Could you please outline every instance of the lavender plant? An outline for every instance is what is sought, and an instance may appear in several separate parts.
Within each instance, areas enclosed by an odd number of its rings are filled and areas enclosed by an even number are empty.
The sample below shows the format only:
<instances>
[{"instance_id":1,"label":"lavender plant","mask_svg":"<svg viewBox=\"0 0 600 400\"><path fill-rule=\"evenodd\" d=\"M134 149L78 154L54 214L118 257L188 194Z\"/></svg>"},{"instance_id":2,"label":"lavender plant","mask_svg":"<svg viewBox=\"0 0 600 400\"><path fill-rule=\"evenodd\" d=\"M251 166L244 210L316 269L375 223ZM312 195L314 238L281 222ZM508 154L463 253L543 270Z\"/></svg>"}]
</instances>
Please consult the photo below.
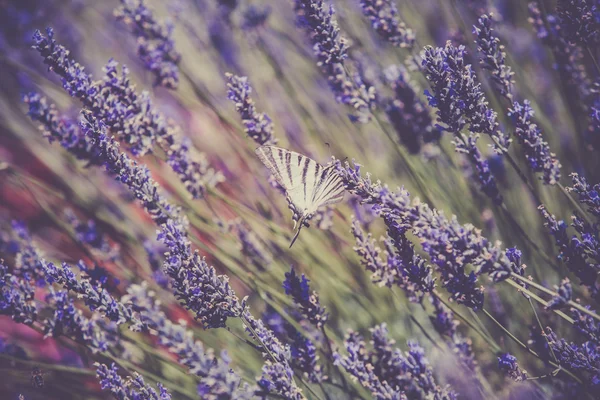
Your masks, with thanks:
<instances>
[{"instance_id":1,"label":"lavender plant","mask_svg":"<svg viewBox=\"0 0 600 400\"><path fill-rule=\"evenodd\" d=\"M0 364L3 374L0 398L251 399L333 400L337 399L596 398L599 378L600 318L598 313L600 249L599 97L598 6L596 1L392 1L388 0L263 2L122 0L109 2L6 2L0 5ZM345 187L344 201L317 210L312 229L290 250L285 188L272 184L252 149L272 144L312 158ZM294 174L295 191L308 203L319 180L297 165L282 163L282 173Z\"/></svg>"}]
</instances>

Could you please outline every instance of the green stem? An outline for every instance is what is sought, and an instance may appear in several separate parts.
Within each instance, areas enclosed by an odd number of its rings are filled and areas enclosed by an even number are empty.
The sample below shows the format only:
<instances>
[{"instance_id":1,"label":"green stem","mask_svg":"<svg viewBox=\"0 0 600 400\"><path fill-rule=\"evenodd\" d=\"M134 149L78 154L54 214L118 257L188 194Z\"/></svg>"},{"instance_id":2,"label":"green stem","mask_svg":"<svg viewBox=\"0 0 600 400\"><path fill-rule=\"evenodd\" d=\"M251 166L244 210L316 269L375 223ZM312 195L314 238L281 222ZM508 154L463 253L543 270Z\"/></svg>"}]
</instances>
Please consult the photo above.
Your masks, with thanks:
<instances>
[{"instance_id":1,"label":"green stem","mask_svg":"<svg viewBox=\"0 0 600 400\"><path fill-rule=\"evenodd\" d=\"M511 277L527 284L553 297L558 296L558 293L555 292L539 284L517 274L512 271ZM600 316L597 314L578 303L571 300L567 303L570 307L574 308L587 315L599 321L600 321Z\"/></svg>"}]
</instances>

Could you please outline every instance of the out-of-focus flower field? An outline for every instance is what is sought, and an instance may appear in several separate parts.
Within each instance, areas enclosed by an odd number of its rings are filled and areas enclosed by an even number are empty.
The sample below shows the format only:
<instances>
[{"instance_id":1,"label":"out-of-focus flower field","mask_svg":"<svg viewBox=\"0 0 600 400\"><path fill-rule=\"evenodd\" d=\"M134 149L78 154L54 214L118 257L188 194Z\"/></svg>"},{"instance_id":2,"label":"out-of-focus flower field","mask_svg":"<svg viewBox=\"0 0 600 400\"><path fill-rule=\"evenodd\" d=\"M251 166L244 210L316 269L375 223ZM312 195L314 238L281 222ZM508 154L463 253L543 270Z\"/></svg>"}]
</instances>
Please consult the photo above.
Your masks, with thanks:
<instances>
[{"instance_id":1,"label":"out-of-focus flower field","mask_svg":"<svg viewBox=\"0 0 600 400\"><path fill-rule=\"evenodd\" d=\"M0 0L0 399L378 399L596 399L600 397L600 185L600 2L596 0L169 0ZM254 149L273 145L308 156L327 168L345 188L344 200L306 216L280 179L261 163ZM304 228L291 249L295 219ZM301 184L312 190L306 178L307 160Z\"/></svg>"}]
</instances>

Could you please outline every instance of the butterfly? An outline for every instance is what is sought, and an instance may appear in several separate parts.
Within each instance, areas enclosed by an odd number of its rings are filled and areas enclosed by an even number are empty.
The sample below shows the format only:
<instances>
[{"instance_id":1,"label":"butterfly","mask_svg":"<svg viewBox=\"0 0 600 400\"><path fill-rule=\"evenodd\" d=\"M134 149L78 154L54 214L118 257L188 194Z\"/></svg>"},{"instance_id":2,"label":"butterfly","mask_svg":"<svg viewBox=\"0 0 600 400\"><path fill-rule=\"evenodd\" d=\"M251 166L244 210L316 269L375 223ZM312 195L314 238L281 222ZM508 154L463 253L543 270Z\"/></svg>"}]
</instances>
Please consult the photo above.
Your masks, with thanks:
<instances>
[{"instance_id":1,"label":"butterfly","mask_svg":"<svg viewBox=\"0 0 600 400\"><path fill-rule=\"evenodd\" d=\"M340 202L343 198L345 189L342 180L332 165L325 167L310 158L298 153L274 146L265 145L257 148L255 152L260 160L270 171L279 185L285 190L290 209L294 212L294 229L296 229L296 223L300 224L290 244L290 249L298 237L303 226L309 226L308 222L320 207Z\"/></svg>"}]
</instances>

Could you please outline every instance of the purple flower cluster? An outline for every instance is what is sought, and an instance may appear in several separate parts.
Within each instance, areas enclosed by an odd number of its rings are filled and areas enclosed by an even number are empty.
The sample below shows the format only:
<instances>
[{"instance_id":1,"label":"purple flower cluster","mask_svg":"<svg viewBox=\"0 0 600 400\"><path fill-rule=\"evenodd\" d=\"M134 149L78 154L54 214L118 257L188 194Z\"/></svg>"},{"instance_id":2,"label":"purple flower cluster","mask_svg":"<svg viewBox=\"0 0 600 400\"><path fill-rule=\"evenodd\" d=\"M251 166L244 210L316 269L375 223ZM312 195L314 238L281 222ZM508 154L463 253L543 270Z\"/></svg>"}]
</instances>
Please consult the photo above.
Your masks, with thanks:
<instances>
[{"instance_id":1,"label":"purple flower cluster","mask_svg":"<svg viewBox=\"0 0 600 400\"><path fill-rule=\"evenodd\" d=\"M599 219L600 219L600 184L590 185L585 178L576 173L570 175L574 184L566 190L577 194L579 202L587 206L587 211L589 212Z\"/></svg>"},{"instance_id":2,"label":"purple flower cluster","mask_svg":"<svg viewBox=\"0 0 600 400\"><path fill-rule=\"evenodd\" d=\"M15 322L27 324L31 324L36 320L38 312L34 299L35 290L35 286L31 284L27 278L19 277L9 272L8 268L0 258L0 315L10 316Z\"/></svg>"},{"instance_id":3,"label":"purple flower cluster","mask_svg":"<svg viewBox=\"0 0 600 400\"><path fill-rule=\"evenodd\" d=\"M423 55L422 67L428 80L431 85L432 91L426 93L431 106L438 108L437 114L440 121L446 125L445 129L455 134L461 132L468 123L470 131L474 133L483 133L494 139L496 151L500 154L507 152L511 139L499 129L496 112L489 107L481 86L471 66L465 63L466 51L464 46L454 46L449 40L444 47L436 47L426 46Z\"/></svg>"},{"instance_id":4,"label":"purple flower cluster","mask_svg":"<svg viewBox=\"0 0 600 400\"><path fill-rule=\"evenodd\" d=\"M92 138L100 153L107 171L130 189L141 202L155 222L161 228L158 238L167 248L165 271L172 279L173 289L177 298L190 310L194 312L198 320L207 328L223 327L228 317L240 316L243 307L228 283L228 278L217 274L197 252L192 252L191 245L185 229L187 221L180 215L180 211L169 203L162 194L146 168L137 165L126 155L120 152L117 142L107 136L106 127L88 112L80 126L88 137Z\"/></svg>"},{"instance_id":5,"label":"purple flower cluster","mask_svg":"<svg viewBox=\"0 0 600 400\"><path fill-rule=\"evenodd\" d=\"M293 267L289 271L285 273L285 279L283 282L283 287L285 290L286 295L290 296L298 307L303 316L312 324L317 328L321 329L327 321L329 315L325 312L325 308L320 306L318 295L316 291L310 291L309 281L302 273L301 277L297 275Z\"/></svg>"},{"instance_id":6,"label":"purple flower cluster","mask_svg":"<svg viewBox=\"0 0 600 400\"><path fill-rule=\"evenodd\" d=\"M392 66L385 70L386 79L395 95L387 103L385 109L388 118L398 135L400 140L413 155L420 152L422 142L428 143L439 140L441 134L441 130L434 126L428 109L426 105L419 97L417 93L419 92L414 82L411 81L407 70L401 66Z\"/></svg>"},{"instance_id":7,"label":"purple flower cluster","mask_svg":"<svg viewBox=\"0 0 600 400\"><path fill-rule=\"evenodd\" d=\"M403 230L394 222L389 221L387 236L384 240L385 248L384 252L385 262L381 257L382 250L378 246L370 233L366 236L357 220L353 218L352 232L356 240L356 245L354 249L361 258L361 262L366 269L373 273L371 280L382 286L391 287L395 285L403 289L411 302L420 302L426 293L431 292L435 286L435 280L432 275L431 269L419 255L415 253L414 247L405 236Z\"/></svg>"},{"instance_id":8,"label":"purple flower cluster","mask_svg":"<svg viewBox=\"0 0 600 400\"><path fill-rule=\"evenodd\" d=\"M511 273L523 274L522 266L507 258L507 252L500 249L500 243L492 243L482 236L480 231L470 224L460 225L455 217L449 220L440 212L417 200L412 205L407 191L400 189L395 192L379 181L373 183L368 174L362 178L359 164L352 166L337 161L336 168L348 191L360 197L363 203L372 205L375 212L385 219L398 220L402 224L408 226L421 242L423 249L429 256L432 263L441 272L443 285L448 289L456 301L476 309L482 307L483 297L482 289L477 285L477 276L487 272L495 282L507 279ZM475 268L470 274L465 270L469 264Z\"/></svg>"},{"instance_id":9,"label":"purple flower cluster","mask_svg":"<svg viewBox=\"0 0 600 400\"><path fill-rule=\"evenodd\" d=\"M405 23L400 20L398 10L393 0L359 0L364 14L370 21L373 28L379 36L390 43L394 46L404 48L412 48L415 43L415 34L412 29L408 28Z\"/></svg>"},{"instance_id":10,"label":"purple flower cluster","mask_svg":"<svg viewBox=\"0 0 600 400\"><path fill-rule=\"evenodd\" d=\"M295 0L295 10L297 14L297 25L305 30L311 41L318 65L326 78L338 102L350 106L355 113L350 118L355 121L364 122L369 122L371 111L374 107L374 87L368 87L362 82L358 82L358 89L349 78L344 65L344 61L348 56L348 49L347 40L340 34L340 30L334 16L334 9L331 4L328 8L323 0Z\"/></svg>"},{"instance_id":11,"label":"purple flower cluster","mask_svg":"<svg viewBox=\"0 0 600 400\"><path fill-rule=\"evenodd\" d=\"M492 76L492 81L495 88L501 95L512 101L512 86L513 82L512 78L514 74L511 69L506 63L505 57L504 46L500 44L499 38L493 33L492 24L492 15L483 14L478 20L473 28L473 32L476 37L476 42L480 57L480 63L482 67L490 72Z\"/></svg>"},{"instance_id":12,"label":"purple flower cluster","mask_svg":"<svg viewBox=\"0 0 600 400\"><path fill-rule=\"evenodd\" d=\"M76 275L68 264L62 263L62 267L57 267L52 263L46 263L45 273L48 283L58 283L66 289L74 292L84 299L86 305L91 311L95 311L117 324L134 321L133 311L117 301L102 287L98 284L94 284L89 278L83 279L78 279Z\"/></svg>"},{"instance_id":13,"label":"purple flower cluster","mask_svg":"<svg viewBox=\"0 0 600 400\"><path fill-rule=\"evenodd\" d=\"M551 310L565 308L572 299L573 292L572 287L568 278L565 278L558 287L557 294L556 296L552 297L545 308Z\"/></svg>"},{"instance_id":14,"label":"purple flower cluster","mask_svg":"<svg viewBox=\"0 0 600 400\"><path fill-rule=\"evenodd\" d=\"M93 352L105 351L111 346L116 344L98 322L97 320L86 318L81 310L75 307L73 299L68 296L68 292L65 290L56 291L51 288L45 300L49 304L52 315L45 320L44 327L44 332L46 337L50 336L55 337L63 335L67 336L87 345Z\"/></svg>"},{"instance_id":15,"label":"purple flower cluster","mask_svg":"<svg viewBox=\"0 0 600 400\"><path fill-rule=\"evenodd\" d=\"M176 51L173 36L174 25L157 21L152 10L147 6L144 0L121 0L122 5L115 10L114 14L117 20L124 22L136 38L138 55L146 68L155 75L155 84L172 89L177 88L179 81L179 75L178 64L182 56Z\"/></svg>"},{"instance_id":16,"label":"purple flower cluster","mask_svg":"<svg viewBox=\"0 0 600 400\"><path fill-rule=\"evenodd\" d=\"M545 225L549 230L553 237L560 252L558 256L576 276L580 280L580 284L588 288L592 296L597 298L600 294L600 284L597 283L597 278L600 262L600 254L598 251L600 244L597 228L591 227L575 215L573 219L573 226L579 235L570 236L567 230L568 226L563 220L559 221L545 209L542 204L539 208L545 221Z\"/></svg>"},{"instance_id":17,"label":"purple flower cluster","mask_svg":"<svg viewBox=\"0 0 600 400\"><path fill-rule=\"evenodd\" d=\"M259 391L265 395L269 393L275 393L280 395L287 399L294 400L300 400L304 398L301 391L296 385L294 381L294 373L290 363L291 357L290 347L284 344L275 336L274 332L265 325L263 321L255 319L248 311L244 311L243 318L248 334L259 342L264 351L266 360L263 366L261 378L258 381Z\"/></svg>"},{"instance_id":18,"label":"purple flower cluster","mask_svg":"<svg viewBox=\"0 0 600 400\"><path fill-rule=\"evenodd\" d=\"M543 174L543 182L548 185L555 185L560 179L560 171L561 165L555 154L551 152L548 143L543 139L541 130L532 120L534 113L528 100L524 100L522 104L516 101L513 104L512 109L509 109L508 116L512 117L515 128L515 135L522 146L529 165L533 171Z\"/></svg>"},{"instance_id":19,"label":"purple flower cluster","mask_svg":"<svg viewBox=\"0 0 600 400\"><path fill-rule=\"evenodd\" d=\"M35 43L34 48L41 54L49 68L62 78L64 88L72 96L77 98L100 120L121 140L125 142L134 155L143 155L151 151L156 141L167 154L167 162L183 183L194 198L201 198L208 187L214 186L222 180L222 176L209 167L202 155L193 160L190 150L188 140L182 139L178 127L171 124L155 109L147 92L137 93L128 76L129 70L124 66L120 77L117 68L117 63L111 59L105 68L104 80L94 81L81 65L70 58L68 50L55 42L52 28L48 28L46 37L40 31L36 31L33 38Z\"/></svg>"},{"instance_id":20,"label":"purple flower cluster","mask_svg":"<svg viewBox=\"0 0 600 400\"><path fill-rule=\"evenodd\" d=\"M423 70L431 85L431 91L425 91L431 106L437 108L438 120L445 125L438 128L452 132L454 136L454 143L458 152L465 154L476 169L479 182L484 193L493 201L498 204L502 203L502 198L497 187L496 181L490 170L489 163L482 155L477 146L478 133L485 133L494 138L496 151L500 154L504 153L510 143L510 139L499 130L495 112L489 108L481 87L470 65L465 65L465 46L454 47L451 42L447 42L445 48L434 48L427 46L423 54ZM469 123L469 131L468 135L462 132Z\"/></svg>"},{"instance_id":21,"label":"purple flower cluster","mask_svg":"<svg viewBox=\"0 0 600 400\"><path fill-rule=\"evenodd\" d=\"M360 334L351 331L346 336L344 343L347 355L335 354L335 363L343 368L351 375L378 400L400 400L410 398L440 398L453 399L457 397L450 387L443 388L436 384L432 370L424 356L424 350L415 343L408 342L409 350L405 353L394 347L395 341L389 338L386 325L382 324L371 329L373 350L367 350L364 338Z\"/></svg>"},{"instance_id":22,"label":"purple flower cluster","mask_svg":"<svg viewBox=\"0 0 600 400\"><path fill-rule=\"evenodd\" d=\"M159 391L158 394L152 386L147 385L139 374L135 373L133 377L129 377L124 380L118 373L118 367L113 363L109 368L106 364L95 363L97 375L102 389L110 391L115 399L120 400L128 399L153 400L171 400L171 395L161 383L157 383Z\"/></svg>"},{"instance_id":23,"label":"purple flower cluster","mask_svg":"<svg viewBox=\"0 0 600 400\"><path fill-rule=\"evenodd\" d=\"M98 156L94 151L93 145L89 141L80 131L76 123L65 117L60 115L54 104L49 104L46 98L37 93L31 93L23 97L23 101L29 106L28 114L32 120L40 123L40 128L49 142L58 141L60 145L73 154L77 159L88 161L90 165L99 164Z\"/></svg>"},{"instance_id":24,"label":"purple flower cluster","mask_svg":"<svg viewBox=\"0 0 600 400\"><path fill-rule=\"evenodd\" d=\"M165 347L172 353L178 356L179 363L189 368L189 372L200 377L199 394L207 400L217 400L225 397L243 400L251 398L254 389L240 383L240 377L229 367L229 359L226 352L222 352L220 358L215 355L212 349L204 347L200 341L194 340L193 332L182 325L171 322L160 308L159 302L153 298L153 293L148 291L146 282L139 285L132 285L127 290L127 294L121 299L122 303L135 305L141 321L140 329L147 329L157 336L160 344Z\"/></svg>"},{"instance_id":25,"label":"purple flower cluster","mask_svg":"<svg viewBox=\"0 0 600 400\"><path fill-rule=\"evenodd\" d=\"M597 0L559 0L557 4L557 14L560 20L560 23L564 30L565 36L570 42L590 46L594 46L600 43L600 6Z\"/></svg>"},{"instance_id":26,"label":"purple flower cluster","mask_svg":"<svg viewBox=\"0 0 600 400\"><path fill-rule=\"evenodd\" d=\"M234 224L234 229L238 237L239 242L241 246L241 251L251 263L253 265L258 269L262 271L266 270L270 266L273 261L272 257L255 232L250 229L245 223L239 221Z\"/></svg>"},{"instance_id":27,"label":"purple flower cluster","mask_svg":"<svg viewBox=\"0 0 600 400\"><path fill-rule=\"evenodd\" d=\"M527 372L520 368L517 362L517 358L509 353L505 353L498 357L498 365L501 370L509 377L518 383L527 379Z\"/></svg>"},{"instance_id":28,"label":"purple flower cluster","mask_svg":"<svg viewBox=\"0 0 600 400\"><path fill-rule=\"evenodd\" d=\"M101 232L96 225L95 221L91 219L84 222L80 220L72 209L67 209L64 213L67 220L75 232L75 236L78 242L95 250L106 258L112 260L118 259L119 255L119 248L111 246L106 235Z\"/></svg>"},{"instance_id":29,"label":"purple flower cluster","mask_svg":"<svg viewBox=\"0 0 600 400\"><path fill-rule=\"evenodd\" d=\"M564 339L558 337L556 333L547 327L545 335L560 365L572 371L587 373L586 383L590 386L592 390L597 390L600 385L600 346L596 343L589 341L585 342L580 345L568 342Z\"/></svg>"},{"instance_id":30,"label":"purple flower cluster","mask_svg":"<svg viewBox=\"0 0 600 400\"><path fill-rule=\"evenodd\" d=\"M267 114L257 112L252 97L251 99L252 88L248 82L248 78L227 73L226 76L228 80L228 98L234 102L236 110L240 115L247 134L259 145L273 145L277 143L277 139L273 136L273 124L270 118Z\"/></svg>"}]
</instances>

